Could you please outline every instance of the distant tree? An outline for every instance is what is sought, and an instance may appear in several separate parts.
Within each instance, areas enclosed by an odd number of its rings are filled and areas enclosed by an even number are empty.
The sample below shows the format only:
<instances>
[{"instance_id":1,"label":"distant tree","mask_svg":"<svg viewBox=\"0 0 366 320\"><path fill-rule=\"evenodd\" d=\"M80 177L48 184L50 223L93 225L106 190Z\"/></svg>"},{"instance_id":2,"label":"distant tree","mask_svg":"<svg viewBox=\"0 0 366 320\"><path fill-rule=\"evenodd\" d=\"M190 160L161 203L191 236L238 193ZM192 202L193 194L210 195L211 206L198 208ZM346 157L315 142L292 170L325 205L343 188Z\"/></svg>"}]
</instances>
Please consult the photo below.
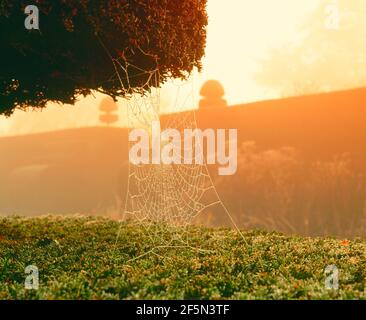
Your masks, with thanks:
<instances>
[{"instance_id":1,"label":"distant tree","mask_svg":"<svg viewBox=\"0 0 366 320\"><path fill-rule=\"evenodd\" d=\"M330 0L322 0L320 6L309 17L299 31L299 36L302 40L297 44L289 43L282 47L274 48L267 59L260 61L261 69L255 76L257 83L275 90L284 96L299 95L319 92L339 90L366 85L366 0L340 0L336 1ZM332 18L333 13L335 21L339 13L339 26L336 22L334 26L328 25Z\"/></svg>"},{"instance_id":2,"label":"distant tree","mask_svg":"<svg viewBox=\"0 0 366 320\"><path fill-rule=\"evenodd\" d=\"M116 103L109 97L105 97L102 101L99 106L99 110L101 111L99 118L102 123L104 123L109 126L109 125L114 123L118 121L118 115L113 112L118 111L118 107Z\"/></svg>"},{"instance_id":3,"label":"distant tree","mask_svg":"<svg viewBox=\"0 0 366 320\"><path fill-rule=\"evenodd\" d=\"M67 0L60 1L42 0L31 1L40 10L39 30L27 30L24 25L25 16L24 9L30 1L16 0L2 0L0 4L0 36L1 48L0 71L0 114L10 115L16 108L42 108L50 101L62 103L73 104L79 95L87 95L96 90L109 95L114 98L134 92L143 92L153 86L158 86L170 77L185 79L195 66L200 69L205 46L207 18L206 9L206 0ZM129 69L129 77L121 77L124 86L131 89L127 92L122 90L111 59L117 59L123 67L128 62L136 67ZM158 70L159 78L149 79L151 70Z\"/></svg>"}]
</instances>

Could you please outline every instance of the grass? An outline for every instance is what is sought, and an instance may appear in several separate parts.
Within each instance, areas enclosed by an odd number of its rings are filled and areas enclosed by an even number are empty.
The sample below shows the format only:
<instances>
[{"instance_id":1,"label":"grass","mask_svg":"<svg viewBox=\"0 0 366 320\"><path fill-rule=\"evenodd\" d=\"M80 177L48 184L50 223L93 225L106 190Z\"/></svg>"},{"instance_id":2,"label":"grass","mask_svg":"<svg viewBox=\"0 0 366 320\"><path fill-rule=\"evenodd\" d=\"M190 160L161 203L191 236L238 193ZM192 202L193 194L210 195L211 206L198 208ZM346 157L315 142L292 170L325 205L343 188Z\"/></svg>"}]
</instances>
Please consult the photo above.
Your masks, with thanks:
<instances>
[{"instance_id":1,"label":"grass","mask_svg":"<svg viewBox=\"0 0 366 320\"><path fill-rule=\"evenodd\" d=\"M358 239L350 241L327 238L306 238L256 231L244 233L246 243L234 230L190 227L186 234L190 246L170 247L163 246L157 247L155 242L170 235L150 232L151 238L142 228L123 223L117 245L115 240L120 225L115 221L99 218L68 218L45 217L41 218L0 218L0 299L361 299L366 299L366 240ZM24 289L25 269L29 265L37 265L41 277L39 290L28 290ZM326 290L324 283L325 279L324 270L326 266L334 263L339 269L339 290Z\"/></svg>"}]
</instances>

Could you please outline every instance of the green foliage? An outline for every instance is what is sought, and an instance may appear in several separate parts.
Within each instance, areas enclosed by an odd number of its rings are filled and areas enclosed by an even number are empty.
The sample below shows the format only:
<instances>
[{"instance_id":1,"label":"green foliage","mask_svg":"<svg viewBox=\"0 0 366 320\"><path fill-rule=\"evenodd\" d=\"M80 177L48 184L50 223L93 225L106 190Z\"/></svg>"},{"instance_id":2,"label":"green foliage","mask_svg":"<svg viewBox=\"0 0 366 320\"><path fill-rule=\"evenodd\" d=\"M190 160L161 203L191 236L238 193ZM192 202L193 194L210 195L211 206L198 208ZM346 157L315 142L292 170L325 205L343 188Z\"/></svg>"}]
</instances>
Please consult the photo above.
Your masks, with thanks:
<instances>
[{"instance_id":1,"label":"green foliage","mask_svg":"<svg viewBox=\"0 0 366 320\"><path fill-rule=\"evenodd\" d=\"M0 33L1 49L0 72L0 114L11 114L16 107L20 108L33 107L42 108L50 101L73 104L78 96L90 94L92 90L100 91L113 97L124 96L136 91L142 93L150 87L161 85L168 77L185 78L196 67L200 69L205 46L207 18L206 11L206 0L114 0L108 1L70 0L60 1L36 0L32 3L38 6L40 14L40 30L26 30L24 26L24 7L30 3L22 0L3 0L0 5ZM122 90L111 58L119 60L117 64L126 67L127 63L135 66L129 68L129 80L123 75L121 80L128 91ZM153 70L158 70L159 78L152 81L149 77ZM146 84L143 90L139 88Z\"/></svg>"},{"instance_id":2,"label":"green foliage","mask_svg":"<svg viewBox=\"0 0 366 320\"><path fill-rule=\"evenodd\" d=\"M156 248L152 251L150 238L139 228L123 223L118 243L115 245L119 224L111 220L90 218L48 218L32 219L6 218L0 220L0 299L197 299L341 299L366 298L364 285L366 277L365 258L366 240L342 241L331 239L291 237L279 234L255 231L244 233L247 245L236 231L222 229L206 229L198 227L189 227L188 234L190 248ZM24 289L24 268L30 264L38 266L40 273L40 287L38 291L28 291ZM324 286L324 268L333 263L339 268L340 274L339 291L327 291Z\"/></svg>"}]
</instances>

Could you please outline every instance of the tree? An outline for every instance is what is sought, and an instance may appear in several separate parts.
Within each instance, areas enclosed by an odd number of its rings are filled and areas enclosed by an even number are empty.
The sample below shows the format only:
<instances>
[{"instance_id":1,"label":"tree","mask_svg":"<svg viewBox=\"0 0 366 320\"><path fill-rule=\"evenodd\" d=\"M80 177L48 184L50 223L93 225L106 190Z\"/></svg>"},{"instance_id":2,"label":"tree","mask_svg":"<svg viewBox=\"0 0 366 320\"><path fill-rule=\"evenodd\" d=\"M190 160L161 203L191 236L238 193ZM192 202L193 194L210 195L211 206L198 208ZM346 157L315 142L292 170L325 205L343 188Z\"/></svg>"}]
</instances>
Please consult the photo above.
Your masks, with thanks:
<instances>
[{"instance_id":1,"label":"tree","mask_svg":"<svg viewBox=\"0 0 366 320\"><path fill-rule=\"evenodd\" d=\"M2 0L0 4L0 33L1 49L0 72L0 114L10 115L16 108L44 108L49 101L61 103L73 104L80 95L88 95L94 90L104 93L115 99L119 96L126 96L134 92L143 93L153 86L159 86L171 77L185 79L195 67L201 68L201 59L204 53L207 21L206 0L113 0L106 1L94 0L65 0L61 1L41 0L34 0L33 4L38 7L40 18L40 30L26 30L24 26L25 15L23 10L30 1L16 0ZM121 69L128 66L128 77L124 74L119 78L116 73L116 66ZM158 71L151 77L153 70Z\"/></svg>"},{"instance_id":2,"label":"tree","mask_svg":"<svg viewBox=\"0 0 366 320\"><path fill-rule=\"evenodd\" d=\"M118 110L118 107L116 103L109 97L105 97L102 101L99 106L99 109L101 113L99 117L100 121L108 126L118 121L118 115L114 112Z\"/></svg>"},{"instance_id":3,"label":"tree","mask_svg":"<svg viewBox=\"0 0 366 320\"><path fill-rule=\"evenodd\" d=\"M299 31L301 38L300 44L288 44L282 47L273 49L269 57L261 62L261 71L257 73L256 79L259 84L276 90L284 96L307 94L328 91L347 89L366 85L366 2L362 0L341 0L335 1L323 0L320 5L307 19ZM331 27L327 25L332 18L332 14L339 17L339 26Z\"/></svg>"}]
</instances>

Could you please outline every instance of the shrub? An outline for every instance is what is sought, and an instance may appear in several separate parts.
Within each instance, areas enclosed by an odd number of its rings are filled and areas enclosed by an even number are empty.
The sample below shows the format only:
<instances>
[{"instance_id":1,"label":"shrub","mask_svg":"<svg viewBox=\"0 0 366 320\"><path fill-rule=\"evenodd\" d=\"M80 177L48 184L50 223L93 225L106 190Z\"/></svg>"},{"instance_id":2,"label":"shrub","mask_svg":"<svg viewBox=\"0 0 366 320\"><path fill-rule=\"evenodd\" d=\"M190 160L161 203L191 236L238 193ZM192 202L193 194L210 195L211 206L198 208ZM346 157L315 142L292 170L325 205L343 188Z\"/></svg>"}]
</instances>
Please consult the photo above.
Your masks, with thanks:
<instances>
[{"instance_id":1,"label":"shrub","mask_svg":"<svg viewBox=\"0 0 366 320\"><path fill-rule=\"evenodd\" d=\"M73 104L79 95L89 95L93 89L109 95L114 98L136 92L142 93L152 86L158 86L170 77L185 79L195 66L201 68L200 61L204 53L207 20L206 7L206 0L114 0L107 1L73 0L54 1L46 0L34 0L34 4L39 8L40 18L40 30L26 30L24 26L24 9L28 2L21 0L3 0L0 5L0 35L1 45L0 76L0 114L10 115L17 108L35 107L43 109L48 101ZM116 74L112 59L118 59L118 65L125 67L130 65L128 78L122 75L123 86L129 90L123 90ZM154 70L158 71L158 77L149 78Z\"/></svg>"}]
</instances>

